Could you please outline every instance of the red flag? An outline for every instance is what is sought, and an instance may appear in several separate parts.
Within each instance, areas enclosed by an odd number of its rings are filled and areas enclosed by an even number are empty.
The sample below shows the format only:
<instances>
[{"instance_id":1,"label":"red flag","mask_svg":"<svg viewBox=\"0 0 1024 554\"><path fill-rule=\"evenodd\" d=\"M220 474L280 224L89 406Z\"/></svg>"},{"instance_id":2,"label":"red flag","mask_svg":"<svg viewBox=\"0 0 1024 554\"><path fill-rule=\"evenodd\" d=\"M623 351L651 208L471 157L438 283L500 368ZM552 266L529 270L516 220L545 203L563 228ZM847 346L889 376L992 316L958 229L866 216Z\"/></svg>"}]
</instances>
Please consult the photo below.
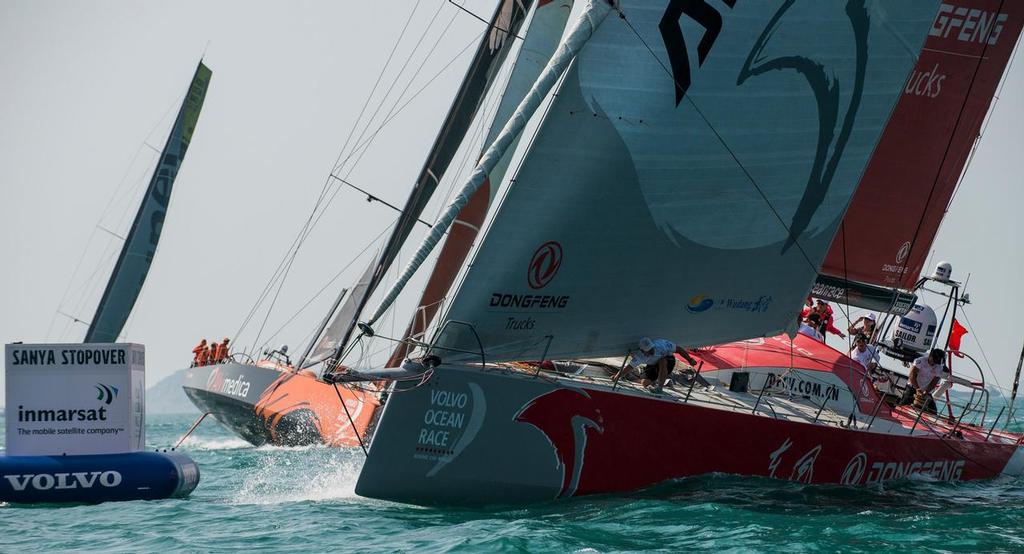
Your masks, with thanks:
<instances>
[{"instance_id":1,"label":"red flag","mask_svg":"<svg viewBox=\"0 0 1024 554\"><path fill-rule=\"evenodd\" d=\"M960 352L962 337L968 333L967 329L964 327L954 318L952 324L949 340L949 348L953 353L962 358L963 356Z\"/></svg>"}]
</instances>

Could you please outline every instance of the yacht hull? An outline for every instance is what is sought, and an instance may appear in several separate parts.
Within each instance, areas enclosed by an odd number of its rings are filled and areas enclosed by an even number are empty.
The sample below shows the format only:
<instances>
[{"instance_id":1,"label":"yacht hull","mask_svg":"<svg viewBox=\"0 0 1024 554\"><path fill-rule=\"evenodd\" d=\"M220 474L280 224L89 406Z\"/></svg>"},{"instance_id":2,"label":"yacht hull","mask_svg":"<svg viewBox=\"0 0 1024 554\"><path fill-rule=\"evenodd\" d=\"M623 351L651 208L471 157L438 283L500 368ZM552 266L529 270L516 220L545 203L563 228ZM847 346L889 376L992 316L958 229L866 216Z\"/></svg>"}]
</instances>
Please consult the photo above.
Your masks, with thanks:
<instances>
[{"instance_id":1,"label":"yacht hull","mask_svg":"<svg viewBox=\"0 0 1024 554\"><path fill-rule=\"evenodd\" d=\"M187 396L201 411L210 413L217 421L242 438L257 446L268 444L288 446L319 444L342 447L357 447L371 424L379 404L375 392L339 385L337 389L306 372L296 372L280 366L228 363L191 368L186 374L183 387ZM345 403L343 408L339 394Z\"/></svg>"},{"instance_id":2,"label":"yacht hull","mask_svg":"<svg viewBox=\"0 0 1024 554\"><path fill-rule=\"evenodd\" d=\"M920 434L922 428L892 420L884 433L868 428L864 420L857 430L781 419L747 410L724 410L621 387L613 391L611 384L513 372L482 371L475 367L441 366L424 386L399 386L387 401L355 490L362 496L419 504L478 504L535 502L588 494L630 491L668 480L711 473L769 477L807 483L865 485L902 478L948 481L991 478L1004 473L1016 475L1024 468L1024 456L1011 436L982 437L963 428L969 440Z\"/></svg>"}]
</instances>

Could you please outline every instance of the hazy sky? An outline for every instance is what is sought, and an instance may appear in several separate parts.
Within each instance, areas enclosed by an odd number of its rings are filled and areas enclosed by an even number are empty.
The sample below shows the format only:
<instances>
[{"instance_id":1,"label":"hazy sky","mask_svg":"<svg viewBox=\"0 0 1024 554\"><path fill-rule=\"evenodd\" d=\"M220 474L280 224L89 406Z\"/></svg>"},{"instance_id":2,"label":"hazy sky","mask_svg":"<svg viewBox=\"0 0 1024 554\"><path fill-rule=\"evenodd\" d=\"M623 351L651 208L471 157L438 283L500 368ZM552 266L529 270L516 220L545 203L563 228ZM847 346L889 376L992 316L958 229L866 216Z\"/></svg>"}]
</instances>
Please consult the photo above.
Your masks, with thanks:
<instances>
[{"instance_id":1,"label":"hazy sky","mask_svg":"<svg viewBox=\"0 0 1024 554\"><path fill-rule=\"evenodd\" d=\"M159 251L123 339L147 345L149 384L188 364L197 339L233 336L310 211L412 9L417 9L368 112L389 89L373 127L405 105L375 139L349 175L351 181L398 205L404 201L468 63L483 24L443 0L246 2L67 2L0 0L0 268L0 340L80 342L86 327L54 313L59 308L82 319L90 319L120 243L96 225L123 234L131 220L155 154L144 143L160 148L202 52L214 75L199 124L177 180ZM974 331L963 347L981 358L977 337L1002 384L1008 387L1024 338L1016 318L1024 309L1018 283L1024 273L1024 139L1024 64L1018 51L977 153L936 241L934 258L953 262L956 279L971 273L967 314ZM394 220L395 213L343 188L303 248L261 337L261 343ZM342 285L353 280L366 261L365 256L350 267L329 290L272 340L299 349ZM467 0L464 5L487 18L494 0ZM237 344L252 344L263 314L247 326ZM452 165L464 175L473 157L462 152ZM409 298L392 332L404 327ZM393 87L388 87L410 54L412 59ZM430 220L437 214L438 199L427 213Z\"/></svg>"}]
</instances>

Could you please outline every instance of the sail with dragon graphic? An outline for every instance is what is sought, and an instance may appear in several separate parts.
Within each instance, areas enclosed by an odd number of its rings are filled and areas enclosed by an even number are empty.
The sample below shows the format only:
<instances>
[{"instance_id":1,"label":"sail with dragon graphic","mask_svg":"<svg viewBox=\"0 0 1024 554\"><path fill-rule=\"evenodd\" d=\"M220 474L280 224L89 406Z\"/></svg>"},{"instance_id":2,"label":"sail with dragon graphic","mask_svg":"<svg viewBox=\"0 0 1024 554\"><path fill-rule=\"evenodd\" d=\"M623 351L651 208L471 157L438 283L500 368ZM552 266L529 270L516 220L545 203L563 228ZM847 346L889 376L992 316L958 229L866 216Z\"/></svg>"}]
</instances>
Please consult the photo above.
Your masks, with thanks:
<instances>
[{"instance_id":1,"label":"sail with dragon graphic","mask_svg":"<svg viewBox=\"0 0 1024 554\"><path fill-rule=\"evenodd\" d=\"M446 317L472 323L473 331L450 325L437 345L464 353L484 350L489 360L606 355L623 352L642 335L672 334L687 345L710 344L782 332L793 326L793 307L802 304L914 61L906 46L922 44L934 6L921 2L882 9L858 3L793 2L727 6L713 17L686 9L685 3L625 2L621 8L631 22L602 25L569 70L525 160ZM697 58L688 55L685 33L697 21L696 45Z\"/></svg>"}]
</instances>

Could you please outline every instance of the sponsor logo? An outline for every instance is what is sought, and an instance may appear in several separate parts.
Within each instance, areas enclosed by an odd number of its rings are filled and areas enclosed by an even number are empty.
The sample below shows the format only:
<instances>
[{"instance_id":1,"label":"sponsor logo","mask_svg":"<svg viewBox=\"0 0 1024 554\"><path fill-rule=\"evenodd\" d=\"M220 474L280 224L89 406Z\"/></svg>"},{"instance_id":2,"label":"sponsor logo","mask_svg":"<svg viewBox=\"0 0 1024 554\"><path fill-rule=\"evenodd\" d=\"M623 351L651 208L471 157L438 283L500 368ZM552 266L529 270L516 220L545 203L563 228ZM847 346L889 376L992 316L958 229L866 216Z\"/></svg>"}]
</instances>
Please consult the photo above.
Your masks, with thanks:
<instances>
[{"instance_id":1,"label":"sponsor logo","mask_svg":"<svg viewBox=\"0 0 1024 554\"><path fill-rule=\"evenodd\" d=\"M822 449L822 445L818 445L810 450L795 463L789 479L792 481L808 484L813 483L813 467L816 460Z\"/></svg>"},{"instance_id":2,"label":"sponsor logo","mask_svg":"<svg viewBox=\"0 0 1024 554\"><path fill-rule=\"evenodd\" d=\"M107 421L107 408L102 406L98 409L90 408L48 409L27 409L19 404L17 419L20 422L64 422L87 421Z\"/></svg>"},{"instance_id":3,"label":"sponsor logo","mask_svg":"<svg viewBox=\"0 0 1024 554\"><path fill-rule=\"evenodd\" d=\"M211 372L208 378L206 387L208 391L234 396L246 398L250 389L251 383L244 379L244 374L240 374L237 378L233 379L227 378L223 375L218 367Z\"/></svg>"},{"instance_id":4,"label":"sponsor logo","mask_svg":"<svg viewBox=\"0 0 1024 554\"><path fill-rule=\"evenodd\" d=\"M724 309L762 313L767 311L772 300L772 296L768 295L763 295L755 299L733 298L713 298L706 295L698 295L691 298L685 309L691 313L702 313L712 309Z\"/></svg>"},{"instance_id":5,"label":"sponsor logo","mask_svg":"<svg viewBox=\"0 0 1024 554\"><path fill-rule=\"evenodd\" d=\"M77 472L67 473L53 473L3 475L13 490L19 492L24 491L28 488L43 491L54 489L59 490L85 488L91 488L97 485L109 488L117 487L122 481L121 473L111 470L106 471Z\"/></svg>"},{"instance_id":6,"label":"sponsor logo","mask_svg":"<svg viewBox=\"0 0 1024 554\"><path fill-rule=\"evenodd\" d=\"M869 465L867 456L863 453L859 453L852 457L840 477L840 483L846 485L857 485L861 484L870 485L907 477L918 476L937 481L957 481L961 479L965 460L948 460L904 462L874 462Z\"/></svg>"},{"instance_id":7,"label":"sponsor logo","mask_svg":"<svg viewBox=\"0 0 1024 554\"><path fill-rule=\"evenodd\" d=\"M250 388L250 382L244 379L244 375L240 374L236 379L223 379L220 392L224 394L241 397L246 397Z\"/></svg>"},{"instance_id":8,"label":"sponsor logo","mask_svg":"<svg viewBox=\"0 0 1024 554\"><path fill-rule=\"evenodd\" d=\"M792 393L807 397L812 397L834 401L839 400L839 388L832 384L823 383L818 381L812 381L804 380L792 375L785 376L781 376L774 374L769 374L766 379L766 388L771 388L776 386L780 386Z\"/></svg>"},{"instance_id":9,"label":"sponsor logo","mask_svg":"<svg viewBox=\"0 0 1024 554\"><path fill-rule=\"evenodd\" d=\"M544 287L552 281L557 274L562 263L563 255L562 247L558 242L552 241L548 241L540 246L535 252L529 264L527 274L527 282L531 289L539 289Z\"/></svg>"},{"instance_id":10,"label":"sponsor logo","mask_svg":"<svg viewBox=\"0 0 1024 554\"><path fill-rule=\"evenodd\" d=\"M769 454L769 477L774 478L779 465L781 464L782 459L781 457L793 444L790 438L787 438L777 449Z\"/></svg>"},{"instance_id":11,"label":"sponsor logo","mask_svg":"<svg viewBox=\"0 0 1024 554\"><path fill-rule=\"evenodd\" d=\"M867 456L863 453L858 453L849 461L840 478L840 483L844 485L851 485L858 484L863 477L867 466Z\"/></svg>"},{"instance_id":12,"label":"sponsor logo","mask_svg":"<svg viewBox=\"0 0 1024 554\"><path fill-rule=\"evenodd\" d=\"M940 7L936 18L929 32L930 37L951 38L961 42L986 43L993 46L997 43L1008 17L1006 13L995 12L943 3Z\"/></svg>"},{"instance_id":13,"label":"sponsor logo","mask_svg":"<svg viewBox=\"0 0 1024 554\"><path fill-rule=\"evenodd\" d=\"M910 241L908 241L903 243L897 253L896 260L896 264L902 264L906 261L909 256L911 245Z\"/></svg>"},{"instance_id":14,"label":"sponsor logo","mask_svg":"<svg viewBox=\"0 0 1024 554\"><path fill-rule=\"evenodd\" d=\"M95 387L98 393L97 400L100 400L109 406L118 394L118 388L105 384L99 383L95 385Z\"/></svg>"},{"instance_id":15,"label":"sponsor logo","mask_svg":"<svg viewBox=\"0 0 1024 554\"><path fill-rule=\"evenodd\" d=\"M543 434L553 448L557 467L563 472L556 498L573 496L579 488L583 475L587 443L604 433L604 423L601 413L593 404L591 396L585 391L580 389L561 388L536 397L521 408L512 419L533 426Z\"/></svg>"},{"instance_id":16,"label":"sponsor logo","mask_svg":"<svg viewBox=\"0 0 1024 554\"><path fill-rule=\"evenodd\" d=\"M904 317L900 319L899 326L902 329L909 331L913 333L920 333L922 326L922 322Z\"/></svg>"},{"instance_id":17,"label":"sponsor logo","mask_svg":"<svg viewBox=\"0 0 1024 554\"><path fill-rule=\"evenodd\" d=\"M126 350L121 348L110 348L106 349L67 349L58 351L51 349L13 349L11 353L12 359L12 365L124 365L126 361Z\"/></svg>"},{"instance_id":18,"label":"sponsor logo","mask_svg":"<svg viewBox=\"0 0 1024 554\"><path fill-rule=\"evenodd\" d=\"M813 479L813 467L816 460L822 449L821 444L808 451L794 463L788 480L810 484ZM768 476L772 478L776 478L776 473L783 460L783 456L793 445L791 438L786 438L778 448L769 454Z\"/></svg>"},{"instance_id":19,"label":"sponsor logo","mask_svg":"<svg viewBox=\"0 0 1024 554\"><path fill-rule=\"evenodd\" d=\"M698 295L693 297L692 297L686 309L692 313L699 313L709 310L714 304L714 300L703 295Z\"/></svg>"},{"instance_id":20,"label":"sponsor logo","mask_svg":"<svg viewBox=\"0 0 1024 554\"><path fill-rule=\"evenodd\" d=\"M418 434L414 458L436 462L425 476L432 477L448 464L454 460L472 443L482 427L486 415L487 407L486 399L482 389L477 383L467 383L468 392L448 389L435 389L430 391L430 402L423 414L422 425Z\"/></svg>"},{"instance_id":21,"label":"sponsor logo","mask_svg":"<svg viewBox=\"0 0 1024 554\"><path fill-rule=\"evenodd\" d=\"M570 297L565 295L560 296L548 295L532 295L528 294L524 295L499 293L492 293L489 306L506 308L510 307L521 308L547 308L560 309L566 307Z\"/></svg>"},{"instance_id":22,"label":"sponsor logo","mask_svg":"<svg viewBox=\"0 0 1024 554\"><path fill-rule=\"evenodd\" d=\"M913 70L905 86L904 93L915 96L921 96L929 98L935 98L940 95L942 84L947 75L938 72L940 66L936 63L929 71L923 71ZM904 245L909 249L909 242ZM898 260L899 264L904 260Z\"/></svg>"}]
</instances>

